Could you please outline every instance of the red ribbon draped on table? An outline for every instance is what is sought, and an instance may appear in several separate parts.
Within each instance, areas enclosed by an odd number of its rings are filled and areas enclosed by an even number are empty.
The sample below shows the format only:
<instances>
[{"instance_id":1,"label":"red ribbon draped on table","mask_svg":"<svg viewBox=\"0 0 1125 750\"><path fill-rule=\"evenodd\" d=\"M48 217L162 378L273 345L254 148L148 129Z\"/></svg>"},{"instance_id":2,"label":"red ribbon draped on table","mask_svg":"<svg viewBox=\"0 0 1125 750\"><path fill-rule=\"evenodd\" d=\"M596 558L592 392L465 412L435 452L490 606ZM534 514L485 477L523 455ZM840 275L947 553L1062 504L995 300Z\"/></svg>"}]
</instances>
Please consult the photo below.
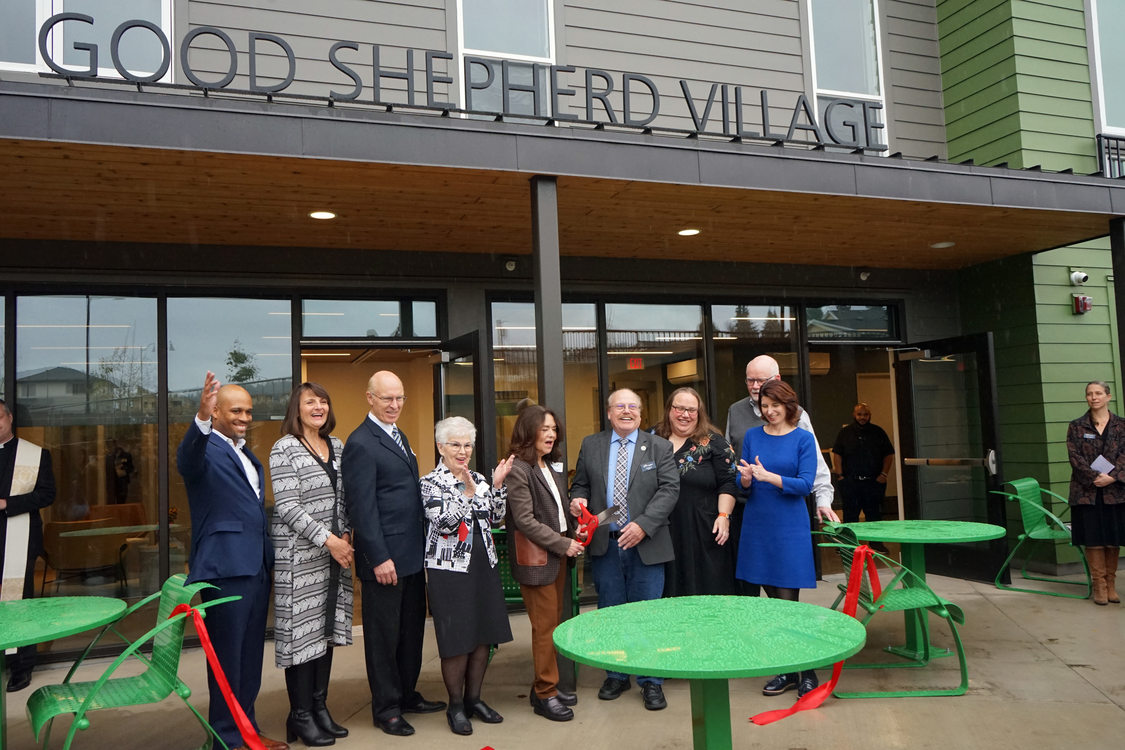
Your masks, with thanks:
<instances>
[{"instance_id":1,"label":"red ribbon draped on table","mask_svg":"<svg viewBox=\"0 0 1125 750\"><path fill-rule=\"evenodd\" d=\"M864 569L867 568L872 600L877 599L882 594L874 558L869 547L865 544L857 547L854 551L842 613L855 617ZM821 685L800 698L789 708L767 711L753 716L748 720L757 725L765 725L787 717L799 711L817 708L833 692L840 676L844 662L840 661L834 664L832 676L829 682Z\"/></svg>"},{"instance_id":2,"label":"red ribbon draped on table","mask_svg":"<svg viewBox=\"0 0 1125 750\"><path fill-rule=\"evenodd\" d=\"M251 750L265 750L265 747L257 732L235 697L219 661L200 612L187 604L179 604L173 610L170 617L186 612L191 616L215 679L232 714L247 748Z\"/></svg>"}]
</instances>

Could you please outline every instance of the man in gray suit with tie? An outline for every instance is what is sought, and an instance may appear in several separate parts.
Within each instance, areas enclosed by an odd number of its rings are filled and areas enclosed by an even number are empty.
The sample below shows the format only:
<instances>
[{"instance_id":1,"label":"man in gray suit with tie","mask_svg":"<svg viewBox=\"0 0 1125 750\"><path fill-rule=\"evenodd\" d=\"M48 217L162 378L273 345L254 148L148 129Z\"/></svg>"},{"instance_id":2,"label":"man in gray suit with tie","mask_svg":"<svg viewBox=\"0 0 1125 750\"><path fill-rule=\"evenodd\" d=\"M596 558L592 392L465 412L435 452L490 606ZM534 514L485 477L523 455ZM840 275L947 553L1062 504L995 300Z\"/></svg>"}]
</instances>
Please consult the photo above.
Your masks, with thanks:
<instances>
[{"instance_id":1,"label":"man in gray suit with tie","mask_svg":"<svg viewBox=\"0 0 1125 750\"><path fill-rule=\"evenodd\" d=\"M588 548L600 608L626 603L661 598L664 584L664 563L675 559L668 527L668 517L678 499L679 477L673 458L674 450L668 440L640 430L642 411L640 398L630 389L614 391L607 401L607 416L612 429L586 437L582 443L571 488L571 512L577 515L583 505L596 515L611 506L616 509L597 530ZM662 691L662 678L638 676L645 708L652 710L664 709L667 704ZM614 700L629 688L629 677L623 673L609 672L597 697L603 700Z\"/></svg>"},{"instance_id":2,"label":"man in gray suit with tie","mask_svg":"<svg viewBox=\"0 0 1125 750\"><path fill-rule=\"evenodd\" d=\"M371 412L350 435L343 450L341 470L348 512L355 534L355 569L361 583L364 648L374 724L390 735L409 736L415 732L402 713L430 713L447 707L443 702L425 700L415 687L421 670L426 608L423 564L424 542L424 519L417 463L408 441L396 425L406 400L402 381L391 371L378 371L369 379L366 396Z\"/></svg>"}]
</instances>

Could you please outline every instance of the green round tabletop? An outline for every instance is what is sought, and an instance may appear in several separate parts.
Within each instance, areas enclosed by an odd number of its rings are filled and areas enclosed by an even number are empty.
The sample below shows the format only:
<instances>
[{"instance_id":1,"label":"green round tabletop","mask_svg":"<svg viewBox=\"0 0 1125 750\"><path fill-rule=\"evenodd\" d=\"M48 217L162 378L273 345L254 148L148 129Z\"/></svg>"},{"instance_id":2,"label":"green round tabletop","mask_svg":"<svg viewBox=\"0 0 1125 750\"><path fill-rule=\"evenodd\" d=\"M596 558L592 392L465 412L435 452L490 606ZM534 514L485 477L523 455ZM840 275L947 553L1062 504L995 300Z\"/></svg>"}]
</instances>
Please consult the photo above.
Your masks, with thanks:
<instances>
[{"instance_id":1,"label":"green round tabletop","mask_svg":"<svg viewBox=\"0 0 1125 750\"><path fill-rule=\"evenodd\" d=\"M737 596L690 596L631 603L585 612L560 624L553 633L557 650L577 662L618 672L674 678L715 679L761 676L822 666L849 657L863 648L866 634L864 626L854 618L826 608L805 603L774 599Z\"/></svg>"},{"instance_id":2,"label":"green round tabletop","mask_svg":"<svg viewBox=\"0 0 1125 750\"><path fill-rule=\"evenodd\" d=\"M862 541L873 541L899 543L961 543L983 541L999 538L1006 534L1006 529L1002 526L986 523L948 520L888 520L890 521L856 522L845 524Z\"/></svg>"},{"instance_id":3,"label":"green round tabletop","mask_svg":"<svg viewBox=\"0 0 1125 750\"><path fill-rule=\"evenodd\" d=\"M0 602L0 650L44 642L82 632L114 621L127 607L123 600L107 597L83 596L51 597Z\"/></svg>"}]
</instances>

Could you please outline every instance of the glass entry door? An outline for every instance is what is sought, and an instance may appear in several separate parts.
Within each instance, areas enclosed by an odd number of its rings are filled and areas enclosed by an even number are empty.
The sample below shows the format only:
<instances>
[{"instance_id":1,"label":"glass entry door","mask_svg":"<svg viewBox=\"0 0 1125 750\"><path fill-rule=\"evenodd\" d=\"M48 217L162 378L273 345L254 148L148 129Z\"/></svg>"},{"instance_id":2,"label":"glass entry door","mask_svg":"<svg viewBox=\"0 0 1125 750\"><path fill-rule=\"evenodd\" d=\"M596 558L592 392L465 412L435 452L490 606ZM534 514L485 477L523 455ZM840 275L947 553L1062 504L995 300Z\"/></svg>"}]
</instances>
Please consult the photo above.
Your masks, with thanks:
<instances>
[{"instance_id":1,"label":"glass entry door","mask_svg":"<svg viewBox=\"0 0 1125 750\"><path fill-rule=\"evenodd\" d=\"M1005 524L1004 498L989 492L1000 489L1003 482L999 448L1000 442L991 332L916 344L912 349L896 352L894 365L900 424L900 438L904 512L907 519L955 520ZM934 573L991 582L1007 551L1004 538L986 543L929 545L926 550L927 569Z\"/></svg>"},{"instance_id":2,"label":"glass entry door","mask_svg":"<svg viewBox=\"0 0 1125 750\"><path fill-rule=\"evenodd\" d=\"M442 343L439 361L434 364L434 411L437 420L459 415L472 422L478 431L475 455L478 470L483 471L480 467L494 465L495 459L488 440L483 439L486 432L483 426L493 423L494 415L484 413L484 405L480 395L484 393L481 364L484 360L479 332L475 331Z\"/></svg>"}]
</instances>

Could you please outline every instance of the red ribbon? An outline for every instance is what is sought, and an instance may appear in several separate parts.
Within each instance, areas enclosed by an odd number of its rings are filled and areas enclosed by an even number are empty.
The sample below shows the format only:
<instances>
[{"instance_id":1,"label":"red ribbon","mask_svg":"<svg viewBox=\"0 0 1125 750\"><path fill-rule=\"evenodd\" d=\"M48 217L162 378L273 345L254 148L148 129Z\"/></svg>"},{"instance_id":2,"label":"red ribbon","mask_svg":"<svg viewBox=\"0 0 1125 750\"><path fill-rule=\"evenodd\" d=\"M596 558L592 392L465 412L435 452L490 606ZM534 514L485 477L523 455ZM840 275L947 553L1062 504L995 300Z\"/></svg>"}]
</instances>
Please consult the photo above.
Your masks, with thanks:
<instances>
[{"instance_id":1,"label":"red ribbon","mask_svg":"<svg viewBox=\"0 0 1125 750\"><path fill-rule=\"evenodd\" d=\"M877 600L882 593L874 558L869 547L865 543L855 548L842 613L855 617L865 564L867 569L872 599ZM787 717L799 711L817 708L834 690L840 676L844 662L840 661L834 664L831 679L800 698L789 708L767 711L753 716L748 720L757 725L765 725Z\"/></svg>"},{"instance_id":2,"label":"red ribbon","mask_svg":"<svg viewBox=\"0 0 1125 750\"><path fill-rule=\"evenodd\" d=\"M234 718L246 747L252 750L265 750L265 747L257 732L235 697L219 661L200 612L187 604L179 604L173 610L170 617L186 612L191 616L215 679Z\"/></svg>"}]
</instances>

